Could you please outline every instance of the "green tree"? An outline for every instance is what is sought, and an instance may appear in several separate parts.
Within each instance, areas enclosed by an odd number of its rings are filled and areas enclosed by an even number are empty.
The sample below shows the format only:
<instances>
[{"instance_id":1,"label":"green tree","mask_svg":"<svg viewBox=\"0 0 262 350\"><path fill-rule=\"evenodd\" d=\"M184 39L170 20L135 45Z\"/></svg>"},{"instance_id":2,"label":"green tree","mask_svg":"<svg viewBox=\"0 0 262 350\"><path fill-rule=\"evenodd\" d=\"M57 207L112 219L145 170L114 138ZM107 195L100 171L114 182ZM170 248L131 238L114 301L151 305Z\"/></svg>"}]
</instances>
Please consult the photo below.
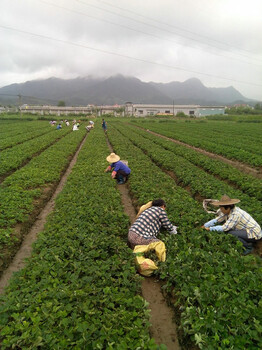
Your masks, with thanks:
<instances>
[{"instance_id":1,"label":"green tree","mask_svg":"<svg viewBox=\"0 0 262 350\"><path fill-rule=\"evenodd\" d=\"M65 101L60 100L58 103L59 108L60 107L64 107L65 105Z\"/></svg>"},{"instance_id":2,"label":"green tree","mask_svg":"<svg viewBox=\"0 0 262 350\"><path fill-rule=\"evenodd\" d=\"M187 115L183 112L179 112L174 116L181 118L187 117Z\"/></svg>"}]
</instances>

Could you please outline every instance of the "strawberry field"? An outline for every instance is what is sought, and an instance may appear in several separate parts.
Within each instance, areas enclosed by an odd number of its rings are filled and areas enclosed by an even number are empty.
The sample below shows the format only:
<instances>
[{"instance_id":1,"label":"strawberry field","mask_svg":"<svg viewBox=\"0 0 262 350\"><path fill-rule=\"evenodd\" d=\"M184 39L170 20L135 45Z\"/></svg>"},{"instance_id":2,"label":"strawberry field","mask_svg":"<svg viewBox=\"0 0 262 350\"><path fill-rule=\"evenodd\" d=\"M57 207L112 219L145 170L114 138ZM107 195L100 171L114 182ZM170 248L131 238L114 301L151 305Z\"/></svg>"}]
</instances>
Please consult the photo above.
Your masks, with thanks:
<instances>
[{"instance_id":1,"label":"strawberry field","mask_svg":"<svg viewBox=\"0 0 262 350\"><path fill-rule=\"evenodd\" d=\"M1 175L0 252L2 271L6 268L44 202L50 197L73 155L82 143L82 147L72 171L56 201L55 209L50 215L44 231L39 233L32 255L25 268L15 274L1 299L0 314L1 348L6 349L165 349L165 345L157 345L150 336L149 312L146 301L141 296L141 277L137 274L132 253L126 242L130 222L121 203L121 196L115 183L104 170L107 165L105 158L110 152L107 141L122 159L127 159L132 172L127 186L135 209L154 198L166 199L168 217L178 228L178 235L169 236L164 230L160 235L167 248L167 261L159 265L155 277L162 281L162 290L172 308L179 330L181 349L262 349L262 276L262 268L259 248L249 256L242 256L243 247L233 236L201 230L200 226L213 217L202 209L203 198L220 198L224 193L241 200L241 208L247 211L261 224L262 220L261 200L262 194L261 178L245 173L219 159L215 160L192 149L146 131L151 130L160 134L238 161L253 167L260 172L262 157L259 152L261 129L260 124L211 121L207 122L177 122L109 119L107 136L103 132L99 122L87 136L83 124L77 133L64 127L58 131L50 127L46 121L12 122L1 120Z\"/></svg>"}]
</instances>

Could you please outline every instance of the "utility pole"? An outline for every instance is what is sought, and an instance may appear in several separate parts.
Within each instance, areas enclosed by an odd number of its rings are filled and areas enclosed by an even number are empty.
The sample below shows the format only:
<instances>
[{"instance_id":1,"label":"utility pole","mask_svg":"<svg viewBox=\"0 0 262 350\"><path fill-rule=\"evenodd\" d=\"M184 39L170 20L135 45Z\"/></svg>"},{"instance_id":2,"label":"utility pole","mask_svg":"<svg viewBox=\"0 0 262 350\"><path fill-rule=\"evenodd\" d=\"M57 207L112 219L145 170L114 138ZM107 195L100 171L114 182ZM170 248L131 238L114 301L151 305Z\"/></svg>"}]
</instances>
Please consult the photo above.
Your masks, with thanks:
<instances>
[{"instance_id":1,"label":"utility pole","mask_svg":"<svg viewBox=\"0 0 262 350\"><path fill-rule=\"evenodd\" d=\"M174 116L174 99L173 101L173 118Z\"/></svg>"},{"instance_id":2,"label":"utility pole","mask_svg":"<svg viewBox=\"0 0 262 350\"><path fill-rule=\"evenodd\" d=\"M20 94L18 95L19 99L19 107L20 113L20 117L22 117L21 103L21 95Z\"/></svg>"}]
</instances>

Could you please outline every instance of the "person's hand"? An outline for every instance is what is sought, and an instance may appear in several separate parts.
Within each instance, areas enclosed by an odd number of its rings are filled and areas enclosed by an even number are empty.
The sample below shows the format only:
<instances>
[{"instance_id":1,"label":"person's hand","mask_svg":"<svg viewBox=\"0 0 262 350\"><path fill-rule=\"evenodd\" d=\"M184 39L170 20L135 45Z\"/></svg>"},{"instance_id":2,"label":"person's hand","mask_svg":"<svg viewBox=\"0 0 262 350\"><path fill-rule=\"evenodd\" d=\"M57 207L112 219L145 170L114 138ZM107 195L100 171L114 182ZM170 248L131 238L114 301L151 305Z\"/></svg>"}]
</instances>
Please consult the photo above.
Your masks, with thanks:
<instances>
[{"instance_id":1,"label":"person's hand","mask_svg":"<svg viewBox=\"0 0 262 350\"><path fill-rule=\"evenodd\" d=\"M204 230L210 231L210 228L209 227L205 227L204 225L200 227L204 229L206 229Z\"/></svg>"},{"instance_id":2,"label":"person's hand","mask_svg":"<svg viewBox=\"0 0 262 350\"><path fill-rule=\"evenodd\" d=\"M173 227L172 231L169 232L172 234L177 234L177 226L172 225L174 226Z\"/></svg>"}]
</instances>

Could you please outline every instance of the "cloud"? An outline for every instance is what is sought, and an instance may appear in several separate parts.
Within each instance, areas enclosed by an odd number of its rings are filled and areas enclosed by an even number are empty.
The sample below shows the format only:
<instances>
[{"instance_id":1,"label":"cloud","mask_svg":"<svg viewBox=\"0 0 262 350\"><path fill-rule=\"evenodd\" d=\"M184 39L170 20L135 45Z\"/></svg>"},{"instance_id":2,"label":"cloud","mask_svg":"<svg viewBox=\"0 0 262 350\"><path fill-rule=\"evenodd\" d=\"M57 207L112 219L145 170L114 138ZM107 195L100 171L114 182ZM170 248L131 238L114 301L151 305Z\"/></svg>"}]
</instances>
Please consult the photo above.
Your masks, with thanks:
<instances>
[{"instance_id":1,"label":"cloud","mask_svg":"<svg viewBox=\"0 0 262 350\"><path fill-rule=\"evenodd\" d=\"M118 73L139 78L145 81L167 82L172 81L183 81L192 77L198 77L206 86L223 87L232 85L245 96L262 100L262 45L262 23L260 17L262 10L261 0L252 0L248 2L241 0L223 0L212 2L205 0L198 2L191 0L164 0L146 0L142 1L112 0L35 0L13 1L1 0L2 20L0 40L1 53L0 60L1 86L39 78L54 76L67 79L78 76L110 76Z\"/></svg>"}]
</instances>

